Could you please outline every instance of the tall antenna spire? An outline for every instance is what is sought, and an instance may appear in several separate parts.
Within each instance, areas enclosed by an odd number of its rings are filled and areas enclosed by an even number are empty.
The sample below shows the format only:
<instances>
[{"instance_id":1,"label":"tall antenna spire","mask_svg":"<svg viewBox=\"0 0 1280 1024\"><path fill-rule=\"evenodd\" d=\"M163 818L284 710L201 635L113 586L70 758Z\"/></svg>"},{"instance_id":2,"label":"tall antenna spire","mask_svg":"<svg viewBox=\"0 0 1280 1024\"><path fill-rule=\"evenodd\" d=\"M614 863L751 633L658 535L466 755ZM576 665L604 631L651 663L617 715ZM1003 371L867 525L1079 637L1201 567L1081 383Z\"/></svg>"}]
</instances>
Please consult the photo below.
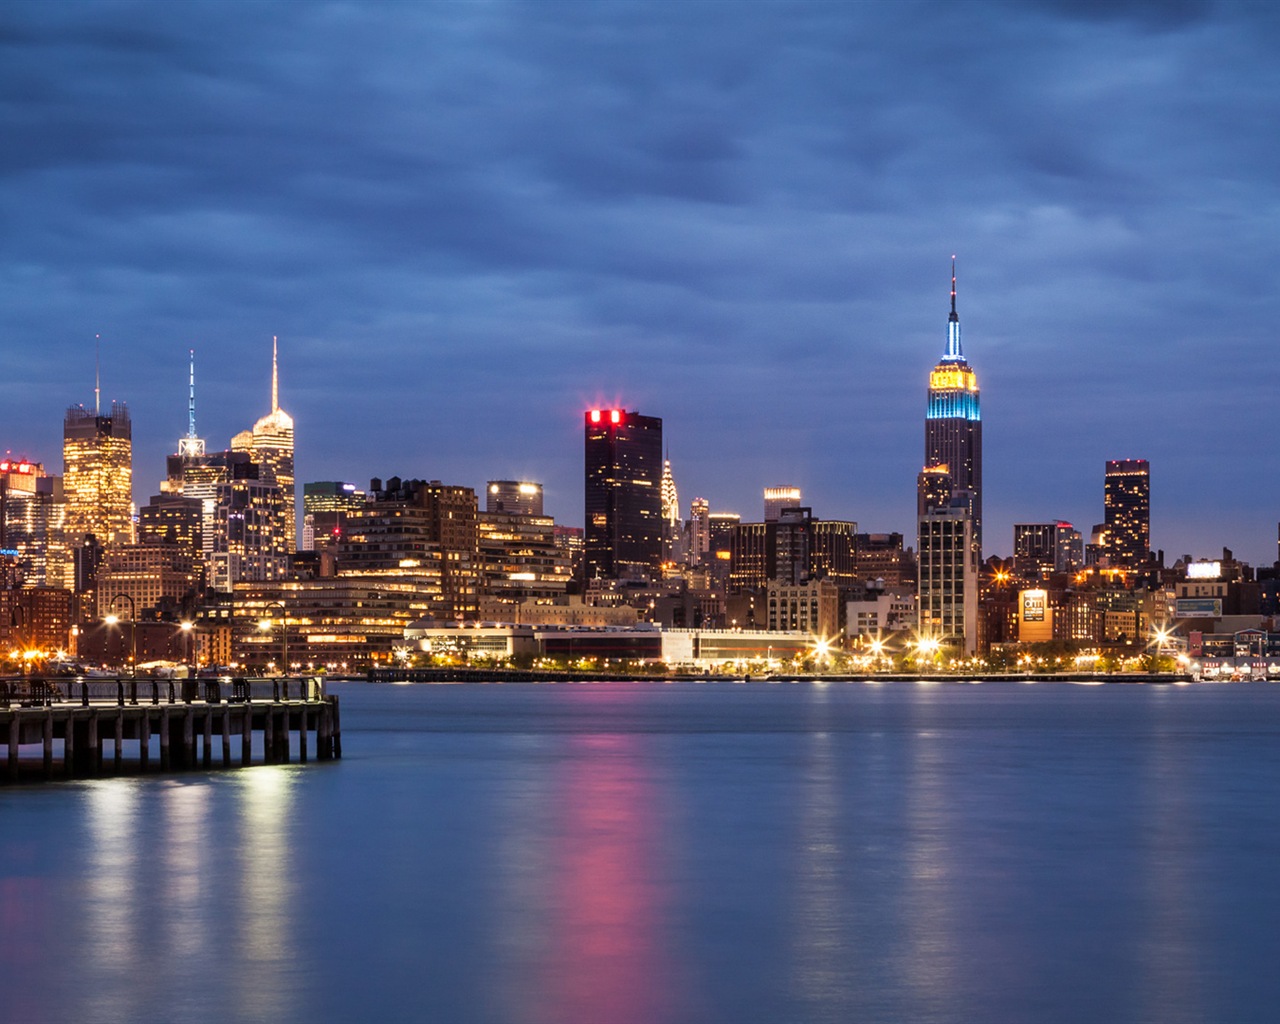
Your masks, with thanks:
<instances>
[{"instance_id":1,"label":"tall antenna spire","mask_svg":"<svg viewBox=\"0 0 1280 1024\"><path fill-rule=\"evenodd\" d=\"M278 394L278 340L277 336L273 336L272 388L272 413L279 411Z\"/></svg>"},{"instance_id":2,"label":"tall antenna spire","mask_svg":"<svg viewBox=\"0 0 1280 1024\"><path fill-rule=\"evenodd\" d=\"M95 417L100 416L100 334L95 334Z\"/></svg>"},{"instance_id":3,"label":"tall antenna spire","mask_svg":"<svg viewBox=\"0 0 1280 1024\"><path fill-rule=\"evenodd\" d=\"M194 349L189 349L189 411L188 438L193 439L197 438L195 422L195 412L196 408L195 401L194 366Z\"/></svg>"},{"instance_id":4,"label":"tall antenna spire","mask_svg":"<svg viewBox=\"0 0 1280 1024\"><path fill-rule=\"evenodd\" d=\"M953 253L952 262L951 289L950 298L951 296L951 304L950 319L958 320L958 316L956 308L956 257Z\"/></svg>"},{"instance_id":5,"label":"tall antenna spire","mask_svg":"<svg viewBox=\"0 0 1280 1024\"><path fill-rule=\"evenodd\" d=\"M956 258L953 253L952 260L951 291L950 293L951 307L948 319L948 339L943 361L962 362L964 358L961 345L961 337L960 324L956 306L957 293L956 288Z\"/></svg>"},{"instance_id":6,"label":"tall antenna spire","mask_svg":"<svg viewBox=\"0 0 1280 1024\"><path fill-rule=\"evenodd\" d=\"M196 457L205 455L205 442L197 436L195 422L194 347L189 352L189 393L188 416L188 434L178 440L178 452L180 456Z\"/></svg>"}]
</instances>

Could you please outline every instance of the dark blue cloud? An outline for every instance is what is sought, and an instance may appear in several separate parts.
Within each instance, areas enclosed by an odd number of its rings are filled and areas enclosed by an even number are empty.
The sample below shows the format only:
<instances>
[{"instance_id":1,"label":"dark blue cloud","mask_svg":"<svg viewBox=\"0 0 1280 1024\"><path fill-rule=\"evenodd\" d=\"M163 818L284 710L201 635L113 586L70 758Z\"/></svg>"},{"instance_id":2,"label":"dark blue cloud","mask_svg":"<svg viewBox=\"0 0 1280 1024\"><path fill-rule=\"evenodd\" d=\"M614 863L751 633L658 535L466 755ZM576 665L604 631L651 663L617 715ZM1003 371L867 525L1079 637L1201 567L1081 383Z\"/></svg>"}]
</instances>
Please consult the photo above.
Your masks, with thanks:
<instances>
[{"instance_id":1,"label":"dark blue cloud","mask_svg":"<svg viewBox=\"0 0 1280 1024\"><path fill-rule=\"evenodd\" d=\"M58 466L62 407L92 397L92 335L104 334L104 389L134 406L138 496L149 494L185 421L185 350L197 347L201 431L219 445L265 410L271 334L281 335L283 403L298 420L302 478L420 475L479 485L490 476L527 475L547 481L550 507L565 522L580 522L580 412L587 403L612 400L664 417L681 493L756 516L762 485L799 482L819 513L910 533L926 373L943 346L950 253L958 251L965 346L983 381L990 548L1006 551L1011 521L1066 516L1085 528L1100 517L1102 460L1136 454L1153 460L1155 544L1207 553L1224 542L1258 561L1273 559L1278 485L1258 467L1250 424L1268 422L1275 298L1280 20L1257 4L313 4L9 3L0 24L0 333L9 357L4 444Z\"/></svg>"}]
</instances>

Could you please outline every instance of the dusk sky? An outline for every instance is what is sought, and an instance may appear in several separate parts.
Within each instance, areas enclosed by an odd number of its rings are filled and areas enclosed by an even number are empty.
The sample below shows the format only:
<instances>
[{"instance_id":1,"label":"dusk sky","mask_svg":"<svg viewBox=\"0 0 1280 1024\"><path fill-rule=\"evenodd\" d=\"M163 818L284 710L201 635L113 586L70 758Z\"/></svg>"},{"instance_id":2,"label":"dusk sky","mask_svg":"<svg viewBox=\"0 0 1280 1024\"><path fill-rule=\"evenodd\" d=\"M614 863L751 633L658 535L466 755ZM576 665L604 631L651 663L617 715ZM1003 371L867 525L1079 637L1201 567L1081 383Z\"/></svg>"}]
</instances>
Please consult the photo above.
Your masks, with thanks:
<instances>
[{"instance_id":1,"label":"dusk sky","mask_svg":"<svg viewBox=\"0 0 1280 1024\"><path fill-rule=\"evenodd\" d=\"M297 480L418 477L477 487L496 477L541 480L557 521L582 525L582 411L609 403L661 417L684 512L693 497L758 520L764 485L799 484L816 515L914 536L915 476L922 464L926 377L945 347L951 254L957 254L964 347L982 386L987 554L1012 552L1012 523L1067 518L1085 533L1101 519L1104 460L1147 457L1152 463L1152 543L1168 555L1216 556L1224 544L1255 564L1274 561L1280 500L1275 436L1280 245L1280 10L1260 4L1168 3L18 3L0 10L0 329L5 357L1 446L60 473L64 408L93 401L95 333L101 335L103 401L127 400L134 420L135 498L154 494L187 420L187 349L196 348L198 433L217 449L269 409L271 336L280 336L281 404L297 421Z\"/></svg>"}]
</instances>

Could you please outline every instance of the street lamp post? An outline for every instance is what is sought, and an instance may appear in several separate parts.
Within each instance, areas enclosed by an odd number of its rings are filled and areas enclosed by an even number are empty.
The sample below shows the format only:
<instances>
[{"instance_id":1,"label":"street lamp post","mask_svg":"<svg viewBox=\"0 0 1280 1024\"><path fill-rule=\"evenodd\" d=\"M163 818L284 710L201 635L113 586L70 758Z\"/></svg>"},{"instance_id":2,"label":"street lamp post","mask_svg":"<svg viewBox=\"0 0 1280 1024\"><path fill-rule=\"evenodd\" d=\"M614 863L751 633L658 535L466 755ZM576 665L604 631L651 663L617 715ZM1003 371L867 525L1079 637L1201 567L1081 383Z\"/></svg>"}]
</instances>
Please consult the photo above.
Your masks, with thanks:
<instances>
[{"instance_id":1,"label":"street lamp post","mask_svg":"<svg viewBox=\"0 0 1280 1024\"><path fill-rule=\"evenodd\" d=\"M112 597L108 606L113 609L117 600L123 600L128 603L132 654L131 665L131 677L136 679L137 673L137 657L136 606L133 597L126 593L120 593ZM110 625L117 625L121 620L112 612L106 616L105 621Z\"/></svg>"},{"instance_id":2,"label":"street lamp post","mask_svg":"<svg viewBox=\"0 0 1280 1024\"><path fill-rule=\"evenodd\" d=\"M1153 632L1153 639L1156 651L1156 655L1154 669L1158 674L1161 669L1161 659L1165 654L1167 644L1170 638L1171 632L1167 627L1161 626L1155 628Z\"/></svg>"},{"instance_id":3,"label":"street lamp post","mask_svg":"<svg viewBox=\"0 0 1280 1024\"><path fill-rule=\"evenodd\" d=\"M178 626L184 635L184 654L189 673L193 678L196 674L197 667L195 663L193 643L195 623L189 620L183 620Z\"/></svg>"},{"instance_id":4,"label":"street lamp post","mask_svg":"<svg viewBox=\"0 0 1280 1024\"><path fill-rule=\"evenodd\" d=\"M273 602L264 606L268 610L279 608L281 612L282 646L282 675L288 677L288 650L287 621L287 609L283 602ZM270 619L262 619L258 627L264 632L268 632L272 624Z\"/></svg>"}]
</instances>

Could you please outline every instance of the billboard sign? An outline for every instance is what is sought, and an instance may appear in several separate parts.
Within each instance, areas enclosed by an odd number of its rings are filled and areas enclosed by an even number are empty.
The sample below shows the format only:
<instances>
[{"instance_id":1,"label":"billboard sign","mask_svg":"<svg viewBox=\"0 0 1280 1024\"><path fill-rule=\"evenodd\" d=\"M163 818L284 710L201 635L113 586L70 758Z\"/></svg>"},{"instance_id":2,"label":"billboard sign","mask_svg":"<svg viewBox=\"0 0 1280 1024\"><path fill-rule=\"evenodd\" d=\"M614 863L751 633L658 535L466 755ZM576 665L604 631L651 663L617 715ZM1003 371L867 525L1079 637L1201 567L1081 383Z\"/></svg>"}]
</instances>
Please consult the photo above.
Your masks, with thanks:
<instances>
[{"instance_id":1,"label":"billboard sign","mask_svg":"<svg viewBox=\"0 0 1280 1024\"><path fill-rule=\"evenodd\" d=\"M1222 574L1220 561L1201 561L1199 562L1192 562L1186 565L1186 578L1191 579L1220 579Z\"/></svg>"},{"instance_id":2,"label":"billboard sign","mask_svg":"<svg viewBox=\"0 0 1280 1024\"><path fill-rule=\"evenodd\" d=\"M1220 618L1222 614L1222 598L1180 598L1175 601L1175 617L1180 618Z\"/></svg>"}]
</instances>

